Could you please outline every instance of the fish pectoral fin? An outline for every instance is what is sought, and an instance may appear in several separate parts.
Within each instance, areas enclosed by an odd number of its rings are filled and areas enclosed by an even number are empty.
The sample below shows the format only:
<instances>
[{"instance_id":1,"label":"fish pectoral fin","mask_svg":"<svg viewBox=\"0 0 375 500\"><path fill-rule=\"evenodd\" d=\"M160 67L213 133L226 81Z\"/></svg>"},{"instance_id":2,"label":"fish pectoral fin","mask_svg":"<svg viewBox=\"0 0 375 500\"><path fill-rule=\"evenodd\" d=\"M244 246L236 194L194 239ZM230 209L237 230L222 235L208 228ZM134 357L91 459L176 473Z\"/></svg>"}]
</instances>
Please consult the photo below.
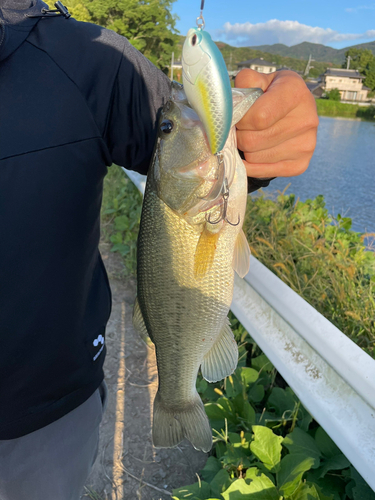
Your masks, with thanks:
<instances>
[{"instance_id":1,"label":"fish pectoral fin","mask_svg":"<svg viewBox=\"0 0 375 500\"><path fill-rule=\"evenodd\" d=\"M213 263L219 237L220 232L215 233L208 230L206 226L205 226L198 241L195 253L194 260L194 274L195 278L200 278L204 277L211 267Z\"/></svg>"},{"instance_id":2,"label":"fish pectoral fin","mask_svg":"<svg viewBox=\"0 0 375 500\"><path fill-rule=\"evenodd\" d=\"M201 399L197 392L191 403L183 405L180 410L177 408L172 409L165 406L158 390L154 402L153 420L152 437L154 446L163 448L176 447L185 437L189 440L195 449L207 452L212 448L212 431Z\"/></svg>"},{"instance_id":3,"label":"fish pectoral fin","mask_svg":"<svg viewBox=\"0 0 375 500\"><path fill-rule=\"evenodd\" d=\"M151 340L148 333L144 320L139 304L138 298L136 298L133 311L133 315L132 319L133 321L133 325L135 329L147 347L154 348L154 345Z\"/></svg>"},{"instance_id":4,"label":"fish pectoral fin","mask_svg":"<svg viewBox=\"0 0 375 500\"><path fill-rule=\"evenodd\" d=\"M230 327L228 317L225 323L216 342L211 349L205 356L201 366L201 371L204 378L209 382L216 382L225 378L233 373L237 366L238 360L238 347Z\"/></svg>"},{"instance_id":5,"label":"fish pectoral fin","mask_svg":"<svg viewBox=\"0 0 375 500\"><path fill-rule=\"evenodd\" d=\"M250 258L251 252L244 232L241 230L237 237L234 250L232 265L233 268L240 277L242 278L248 273L250 265Z\"/></svg>"}]
</instances>

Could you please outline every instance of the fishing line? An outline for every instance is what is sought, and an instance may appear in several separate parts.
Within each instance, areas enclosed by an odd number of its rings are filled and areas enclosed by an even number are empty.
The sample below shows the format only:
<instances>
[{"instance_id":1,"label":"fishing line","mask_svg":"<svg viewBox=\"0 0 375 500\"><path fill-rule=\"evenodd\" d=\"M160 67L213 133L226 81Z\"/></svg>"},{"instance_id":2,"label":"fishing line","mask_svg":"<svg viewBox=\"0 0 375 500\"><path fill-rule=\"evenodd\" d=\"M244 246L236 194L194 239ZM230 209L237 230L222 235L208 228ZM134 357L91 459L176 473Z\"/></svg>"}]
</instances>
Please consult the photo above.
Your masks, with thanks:
<instances>
[{"instance_id":1,"label":"fishing line","mask_svg":"<svg viewBox=\"0 0 375 500\"><path fill-rule=\"evenodd\" d=\"M197 22L198 29L203 30L205 26L205 21L203 15L204 4L205 0L201 0L200 16L196 19L196 24Z\"/></svg>"}]
</instances>

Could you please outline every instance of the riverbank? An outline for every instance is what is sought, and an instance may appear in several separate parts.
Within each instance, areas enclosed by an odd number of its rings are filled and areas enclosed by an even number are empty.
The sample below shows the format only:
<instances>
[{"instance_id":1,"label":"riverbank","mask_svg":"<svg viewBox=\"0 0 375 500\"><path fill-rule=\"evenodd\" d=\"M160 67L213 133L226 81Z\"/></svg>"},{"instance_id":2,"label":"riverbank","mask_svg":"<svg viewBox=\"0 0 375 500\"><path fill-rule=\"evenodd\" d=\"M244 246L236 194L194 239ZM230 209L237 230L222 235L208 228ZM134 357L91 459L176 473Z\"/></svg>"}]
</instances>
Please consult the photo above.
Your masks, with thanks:
<instances>
[{"instance_id":1,"label":"riverbank","mask_svg":"<svg viewBox=\"0 0 375 500\"><path fill-rule=\"evenodd\" d=\"M344 103L339 101L334 101L326 99L317 99L316 102L318 115L322 116L333 117L339 117L366 120L371 121L375 121L375 106L364 107L357 105Z\"/></svg>"}]
</instances>

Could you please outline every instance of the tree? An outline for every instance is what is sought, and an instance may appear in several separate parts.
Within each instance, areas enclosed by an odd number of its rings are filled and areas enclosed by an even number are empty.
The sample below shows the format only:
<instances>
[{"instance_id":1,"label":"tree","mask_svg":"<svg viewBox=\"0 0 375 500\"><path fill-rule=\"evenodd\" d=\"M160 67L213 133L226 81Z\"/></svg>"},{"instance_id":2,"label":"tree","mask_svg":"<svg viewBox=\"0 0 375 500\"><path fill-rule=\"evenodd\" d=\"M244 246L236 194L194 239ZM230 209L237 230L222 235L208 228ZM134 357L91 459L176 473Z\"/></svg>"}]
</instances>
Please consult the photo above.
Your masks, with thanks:
<instances>
[{"instance_id":1,"label":"tree","mask_svg":"<svg viewBox=\"0 0 375 500\"><path fill-rule=\"evenodd\" d=\"M375 56L374 58L367 66L365 73L366 77L363 83L373 91L375 90Z\"/></svg>"},{"instance_id":2,"label":"tree","mask_svg":"<svg viewBox=\"0 0 375 500\"><path fill-rule=\"evenodd\" d=\"M162 70L166 70L170 62L172 52L178 40L177 31L175 27L177 17L171 13L172 3L176 0L69 0L65 2L75 19L83 21L89 21L113 30L127 38L133 46L139 50L152 62Z\"/></svg>"},{"instance_id":3,"label":"tree","mask_svg":"<svg viewBox=\"0 0 375 500\"><path fill-rule=\"evenodd\" d=\"M336 88L335 88L328 92L326 92L326 98L330 100L339 101L341 100L341 95L338 89Z\"/></svg>"},{"instance_id":4,"label":"tree","mask_svg":"<svg viewBox=\"0 0 375 500\"><path fill-rule=\"evenodd\" d=\"M361 49L351 48L345 52L345 56L346 60L342 67L346 69L347 65L348 58L350 55L350 69L356 69L361 72L364 72L368 64L374 59L374 55L370 49Z\"/></svg>"},{"instance_id":5,"label":"tree","mask_svg":"<svg viewBox=\"0 0 375 500\"><path fill-rule=\"evenodd\" d=\"M350 64L350 69L356 69L362 73L365 77L364 84L373 90L375 89L375 57L370 49L358 49L352 48L345 52L346 60L347 61L349 56L351 57ZM342 66L346 68L346 63Z\"/></svg>"}]
</instances>

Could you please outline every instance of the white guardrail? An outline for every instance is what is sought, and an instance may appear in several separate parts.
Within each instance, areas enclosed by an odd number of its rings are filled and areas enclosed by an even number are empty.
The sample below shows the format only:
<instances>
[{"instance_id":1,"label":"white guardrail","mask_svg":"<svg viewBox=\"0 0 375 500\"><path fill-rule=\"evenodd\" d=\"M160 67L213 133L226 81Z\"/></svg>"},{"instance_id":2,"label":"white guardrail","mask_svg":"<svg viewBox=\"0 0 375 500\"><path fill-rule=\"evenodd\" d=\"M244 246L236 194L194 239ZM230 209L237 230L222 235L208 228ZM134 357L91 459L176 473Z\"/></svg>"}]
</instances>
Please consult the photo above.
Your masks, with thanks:
<instances>
[{"instance_id":1,"label":"white guardrail","mask_svg":"<svg viewBox=\"0 0 375 500\"><path fill-rule=\"evenodd\" d=\"M324 429L375 492L375 361L311 306L255 258L251 256L250 270L243 280L235 275L234 293L231 308L239 320L296 394L304 406ZM123 169L143 194L145 185L145 176Z\"/></svg>"}]
</instances>

